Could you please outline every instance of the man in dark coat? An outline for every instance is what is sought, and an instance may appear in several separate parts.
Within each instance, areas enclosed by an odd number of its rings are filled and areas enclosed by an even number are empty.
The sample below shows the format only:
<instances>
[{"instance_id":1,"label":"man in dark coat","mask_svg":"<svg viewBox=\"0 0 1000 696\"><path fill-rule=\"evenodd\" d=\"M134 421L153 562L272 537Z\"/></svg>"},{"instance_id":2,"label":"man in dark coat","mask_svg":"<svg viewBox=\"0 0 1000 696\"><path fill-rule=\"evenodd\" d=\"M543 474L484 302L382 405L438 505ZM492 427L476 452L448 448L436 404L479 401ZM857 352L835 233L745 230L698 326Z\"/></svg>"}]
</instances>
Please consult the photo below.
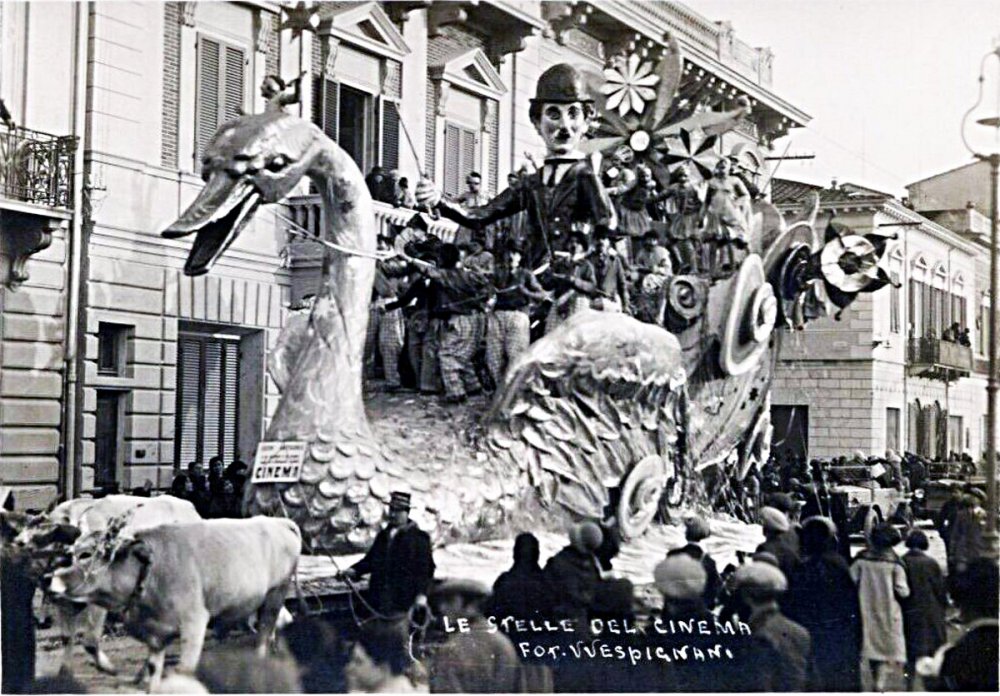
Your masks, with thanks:
<instances>
[{"instance_id":1,"label":"man in dark coat","mask_svg":"<svg viewBox=\"0 0 1000 696\"><path fill-rule=\"evenodd\" d=\"M935 518L935 527L939 533L945 545L946 553L949 558L950 564L951 548L951 532L958 514L959 504L963 497L962 484L958 483L953 483L951 487L951 494L939 510Z\"/></svg>"},{"instance_id":2,"label":"man in dark coat","mask_svg":"<svg viewBox=\"0 0 1000 696\"><path fill-rule=\"evenodd\" d=\"M513 566L498 577L493 586L492 601L488 611L515 642L524 639L524 635L519 635L510 621L504 622L505 617L512 617L516 620L544 619L548 616L554 602L554 598L543 571L539 564L540 552L538 539L532 534L526 532L518 535L515 540L513 552ZM551 692L553 683L551 659L521 654L522 665L520 690L528 692ZM531 639L538 643L553 644L546 639L555 637L544 634L532 634Z\"/></svg>"},{"instance_id":3,"label":"man in dark coat","mask_svg":"<svg viewBox=\"0 0 1000 696\"><path fill-rule=\"evenodd\" d=\"M790 619L800 624L809 632L812 642L812 658L815 669L812 686L818 691L860 691L861 618L857 591L844 558L838 553L833 521L827 518L815 517L806 520L802 527L801 549L804 556L789 578L789 589L782 601L782 609Z\"/></svg>"},{"instance_id":4,"label":"man in dark coat","mask_svg":"<svg viewBox=\"0 0 1000 696\"><path fill-rule=\"evenodd\" d=\"M690 516L685 521L685 537L687 544L680 548L669 551L667 555L685 554L700 562L706 572L706 579L703 599L705 607L710 610L715 606L721 586L721 580L715 560L700 547L700 542L707 538L711 535L710 525L704 518L697 516Z\"/></svg>"},{"instance_id":5,"label":"man in dark coat","mask_svg":"<svg viewBox=\"0 0 1000 696\"><path fill-rule=\"evenodd\" d=\"M386 616L393 617L406 613L413 605L426 607L427 597L435 568L429 534L419 529L409 518L410 497L408 493L392 492L389 511L389 525L379 532L365 556L352 567L342 572L340 576L350 580L370 574L367 600L374 610Z\"/></svg>"},{"instance_id":6,"label":"man in dark coat","mask_svg":"<svg viewBox=\"0 0 1000 696\"><path fill-rule=\"evenodd\" d=\"M926 656L932 656L946 640L945 612L947 605L947 596L943 575L939 563L926 554L929 544L926 534L919 530L914 530L907 536L906 545L909 550L903 557L911 595L903 602L904 616L904 632L906 643L908 678L912 680L917 659Z\"/></svg>"},{"instance_id":7,"label":"man in dark coat","mask_svg":"<svg viewBox=\"0 0 1000 696\"><path fill-rule=\"evenodd\" d=\"M489 612L499 620L508 615L520 619L543 618L551 608L553 599L551 591L539 562L540 552L538 539L532 533L521 533L516 537L513 552L513 566L498 577L493 586L492 603Z\"/></svg>"},{"instance_id":8,"label":"man in dark coat","mask_svg":"<svg viewBox=\"0 0 1000 696\"><path fill-rule=\"evenodd\" d=\"M797 533L793 530L786 514L773 507L766 506L760 509L760 515L765 541L757 547L756 552L768 552L774 555L778 562L781 570L787 578L792 572L799 561L799 546Z\"/></svg>"},{"instance_id":9,"label":"man in dark coat","mask_svg":"<svg viewBox=\"0 0 1000 696\"><path fill-rule=\"evenodd\" d=\"M935 658L940 664L936 690L998 692L998 622L1000 587L1000 575L996 561L981 557L969 563L965 570L954 579L951 596L960 608L963 634L941 650Z\"/></svg>"},{"instance_id":10,"label":"man in dark coat","mask_svg":"<svg viewBox=\"0 0 1000 696\"><path fill-rule=\"evenodd\" d=\"M546 144L547 153L544 165L535 172L524 176L521 186L508 188L484 205L466 208L442 199L441 193L430 181L422 180L415 191L418 204L437 209L441 215L471 229L479 230L524 211L527 217L526 256L528 269L537 269L551 260L553 252L570 250L570 234L581 225L591 226L597 231L606 231L618 226L613 204L602 184L593 162L580 148L594 114L593 100L588 91L582 73L569 64L562 63L551 67L540 76L529 110L529 117Z\"/></svg>"},{"instance_id":11,"label":"man in dark coat","mask_svg":"<svg viewBox=\"0 0 1000 696\"><path fill-rule=\"evenodd\" d=\"M749 690L788 692L805 690L812 668L811 664L812 644L809 633L805 628L783 615L778 605L778 600L788 588L784 574L770 563L755 561L741 566L733 576L734 585L747 615L743 617L750 626L753 649L744 655Z\"/></svg>"},{"instance_id":12,"label":"man in dark coat","mask_svg":"<svg viewBox=\"0 0 1000 696\"><path fill-rule=\"evenodd\" d=\"M25 551L15 549L11 543L26 520L24 515L6 510L6 504L0 514L0 589L0 620L2 624L2 693L27 693L35 675L35 625L32 606L35 585L29 573L30 557ZM0 487L0 497L13 499L8 487Z\"/></svg>"},{"instance_id":13,"label":"man in dark coat","mask_svg":"<svg viewBox=\"0 0 1000 696\"><path fill-rule=\"evenodd\" d=\"M602 530L595 522L584 522L573 527L570 531L570 543L550 559L545 566L544 575L554 595L551 613L552 618L573 620L580 631L585 625L601 581L600 565L595 555L603 540Z\"/></svg>"}]
</instances>

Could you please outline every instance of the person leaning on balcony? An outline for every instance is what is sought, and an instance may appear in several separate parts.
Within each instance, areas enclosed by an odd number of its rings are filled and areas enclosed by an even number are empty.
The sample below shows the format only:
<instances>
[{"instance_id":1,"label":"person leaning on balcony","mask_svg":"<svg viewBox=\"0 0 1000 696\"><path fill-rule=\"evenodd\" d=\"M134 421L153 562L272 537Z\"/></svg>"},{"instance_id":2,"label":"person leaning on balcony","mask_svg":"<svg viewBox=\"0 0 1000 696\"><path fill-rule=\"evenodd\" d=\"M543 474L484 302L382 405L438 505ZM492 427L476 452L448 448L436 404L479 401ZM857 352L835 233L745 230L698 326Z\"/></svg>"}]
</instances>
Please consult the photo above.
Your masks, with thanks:
<instances>
[{"instance_id":1,"label":"person leaning on balcony","mask_svg":"<svg viewBox=\"0 0 1000 696\"><path fill-rule=\"evenodd\" d=\"M17 127L13 119L2 98L0 98L0 119L8 129L14 130Z\"/></svg>"}]
</instances>

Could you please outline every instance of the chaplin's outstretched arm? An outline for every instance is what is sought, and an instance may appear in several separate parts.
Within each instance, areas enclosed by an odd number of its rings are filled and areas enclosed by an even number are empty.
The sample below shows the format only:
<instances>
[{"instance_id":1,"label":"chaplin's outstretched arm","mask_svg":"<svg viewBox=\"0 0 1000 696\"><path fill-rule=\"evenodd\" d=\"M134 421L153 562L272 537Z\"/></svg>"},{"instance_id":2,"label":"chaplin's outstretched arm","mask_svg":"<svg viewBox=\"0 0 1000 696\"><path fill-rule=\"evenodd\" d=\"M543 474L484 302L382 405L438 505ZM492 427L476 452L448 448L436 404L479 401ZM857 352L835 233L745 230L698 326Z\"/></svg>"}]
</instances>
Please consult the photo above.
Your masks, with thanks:
<instances>
[{"instance_id":1,"label":"chaplin's outstretched arm","mask_svg":"<svg viewBox=\"0 0 1000 696\"><path fill-rule=\"evenodd\" d=\"M442 199L437 205L437 209L442 216L470 229L480 230L495 222L510 217L523 209L523 204L519 192L512 188L507 188L484 205L470 208L466 208L460 205Z\"/></svg>"}]
</instances>

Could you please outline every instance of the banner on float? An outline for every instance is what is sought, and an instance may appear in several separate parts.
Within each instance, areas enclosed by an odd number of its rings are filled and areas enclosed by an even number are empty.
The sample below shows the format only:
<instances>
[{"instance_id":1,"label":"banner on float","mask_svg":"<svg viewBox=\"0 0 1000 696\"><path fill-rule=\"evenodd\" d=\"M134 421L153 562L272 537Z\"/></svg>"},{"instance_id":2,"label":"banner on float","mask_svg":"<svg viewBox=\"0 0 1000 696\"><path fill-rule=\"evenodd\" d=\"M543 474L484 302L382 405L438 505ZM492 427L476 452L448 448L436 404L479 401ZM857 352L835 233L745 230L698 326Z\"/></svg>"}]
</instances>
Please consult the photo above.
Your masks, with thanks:
<instances>
[{"instance_id":1,"label":"banner on float","mask_svg":"<svg viewBox=\"0 0 1000 696\"><path fill-rule=\"evenodd\" d=\"M300 475L307 445L305 441L263 441L258 444L250 481L252 484L266 483L298 482Z\"/></svg>"}]
</instances>

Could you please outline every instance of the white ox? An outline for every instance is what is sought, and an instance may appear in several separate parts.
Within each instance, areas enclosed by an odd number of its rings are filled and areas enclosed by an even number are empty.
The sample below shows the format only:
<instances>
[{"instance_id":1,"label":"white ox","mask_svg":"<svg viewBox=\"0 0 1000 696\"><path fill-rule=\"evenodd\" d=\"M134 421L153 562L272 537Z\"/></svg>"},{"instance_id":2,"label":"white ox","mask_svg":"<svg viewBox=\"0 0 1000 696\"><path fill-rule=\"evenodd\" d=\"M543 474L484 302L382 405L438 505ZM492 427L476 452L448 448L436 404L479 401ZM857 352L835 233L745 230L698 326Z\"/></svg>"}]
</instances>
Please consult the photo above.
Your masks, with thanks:
<instances>
[{"instance_id":1,"label":"white ox","mask_svg":"<svg viewBox=\"0 0 1000 696\"><path fill-rule=\"evenodd\" d=\"M15 539L15 544L25 547L40 557L62 555L59 550L70 543L98 537L106 531L113 519L124 525L123 531L128 534L163 524L196 521L201 519L191 503L172 496L162 496L153 498L125 495L112 495L100 499L84 498L70 500L60 504L44 515L33 518ZM54 601L53 605L63 646L60 673L72 674L72 658L78 629L85 625L85 650L92 655L99 670L114 674L116 669L101 647L107 613L106 609L95 604L88 604L82 612L79 604ZM39 571L43 573L52 570L43 566Z\"/></svg>"},{"instance_id":2,"label":"white ox","mask_svg":"<svg viewBox=\"0 0 1000 696\"><path fill-rule=\"evenodd\" d=\"M162 526L97 544L74 545L72 566L55 572L50 590L75 601L94 602L121 615L128 632L149 646L150 690L155 692L162 678L166 646L179 635L182 649L177 669L193 674L199 661L208 624L213 618L232 623L258 613L257 653L264 655L295 572L301 549L301 536L296 523L286 519L256 517L244 520L207 520L193 523Z\"/></svg>"}]
</instances>

